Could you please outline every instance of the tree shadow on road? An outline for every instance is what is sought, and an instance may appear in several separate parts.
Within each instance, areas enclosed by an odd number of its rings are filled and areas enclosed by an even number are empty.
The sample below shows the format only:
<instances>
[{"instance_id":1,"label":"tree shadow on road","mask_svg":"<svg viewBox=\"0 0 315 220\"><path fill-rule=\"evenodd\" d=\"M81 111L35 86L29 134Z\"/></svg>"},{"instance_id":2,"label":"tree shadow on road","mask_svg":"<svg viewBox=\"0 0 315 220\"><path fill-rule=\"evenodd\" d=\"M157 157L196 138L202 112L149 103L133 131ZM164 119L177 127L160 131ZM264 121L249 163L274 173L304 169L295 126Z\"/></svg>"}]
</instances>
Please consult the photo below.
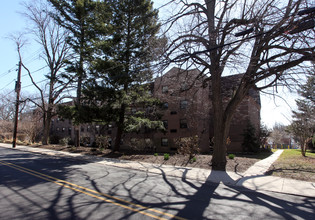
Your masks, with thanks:
<instances>
[{"instance_id":1,"label":"tree shadow on road","mask_svg":"<svg viewBox=\"0 0 315 220\"><path fill-rule=\"evenodd\" d=\"M315 207L315 198L285 195L278 193L259 192L229 184L236 182L226 172L219 175L212 172L207 179L213 181L215 177L216 183L203 182L194 180L188 178L188 168L180 168L182 174L180 178L167 175L160 166L160 174L121 168L113 168L99 164L88 168L85 166L93 162L61 157L54 157L38 154L29 154L16 151L10 154L0 155L0 161L10 162L62 180L72 181L75 175L80 184L101 194L112 196L114 201L118 203L122 200L126 201L124 205L130 205L144 212L150 209L156 209L163 212L155 216L171 218L162 213L172 213L174 220L177 216L189 219L261 219L265 218L276 219L313 219ZM10 190L9 194L0 190L0 196L5 200L9 200L9 204L17 210L23 211L24 207L13 199L17 197L32 207L32 211L26 216L20 215L15 219L62 219L84 219L88 218L117 219L117 215L113 215L119 207L113 205L108 209L109 203L103 200L99 200L62 187L45 189L45 192L34 190L42 183L47 184L46 179L30 178L29 174L21 172L22 179L13 178L11 174L13 169L0 165L0 187L6 187ZM119 219L136 219L140 213L125 209L120 209ZM6 219L5 212L4 207L0 207L0 219ZM21 189L28 190L26 194ZM39 168L38 164L45 164Z\"/></svg>"},{"instance_id":2,"label":"tree shadow on road","mask_svg":"<svg viewBox=\"0 0 315 220\"><path fill-rule=\"evenodd\" d=\"M16 150L6 149L0 148L0 198L6 204L0 207L0 219L79 219L77 211L80 205L74 203L74 199L78 194L67 187L63 184L63 180L71 181L75 173L80 174L80 165L91 163L90 161L79 160L71 158L46 155L38 153L30 153ZM9 212L5 209L14 210L16 211Z\"/></svg>"},{"instance_id":3,"label":"tree shadow on road","mask_svg":"<svg viewBox=\"0 0 315 220\"><path fill-rule=\"evenodd\" d=\"M299 218L306 219L313 219L315 207L315 198L279 194L281 193L260 192L233 185L225 185L221 181L235 181L226 173L221 175L225 177L221 179L216 179L218 183L211 183L207 182L201 183L186 178L186 171L183 171L183 175L180 181L176 178L168 176L161 170L163 182L170 190L163 196L157 196L156 191L152 190L146 192L139 186L125 187L125 190L129 192L129 199L135 203L154 208L160 208L175 214L177 216L189 219L264 219L262 218L293 219ZM139 197L139 194L144 195L150 194L157 199L152 199L152 202L146 202ZM217 178L217 175L211 174L208 179ZM147 181L143 179L143 185Z\"/></svg>"}]
</instances>

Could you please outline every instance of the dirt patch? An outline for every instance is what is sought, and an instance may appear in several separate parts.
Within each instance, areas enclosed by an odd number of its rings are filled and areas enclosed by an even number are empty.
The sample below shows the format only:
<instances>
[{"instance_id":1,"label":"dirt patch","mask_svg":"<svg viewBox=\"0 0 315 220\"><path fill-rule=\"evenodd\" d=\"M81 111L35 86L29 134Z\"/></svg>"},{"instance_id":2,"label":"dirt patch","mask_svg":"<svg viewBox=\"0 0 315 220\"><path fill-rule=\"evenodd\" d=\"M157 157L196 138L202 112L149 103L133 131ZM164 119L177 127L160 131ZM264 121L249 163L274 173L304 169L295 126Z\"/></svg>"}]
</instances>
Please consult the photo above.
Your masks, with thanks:
<instances>
[{"instance_id":1,"label":"dirt patch","mask_svg":"<svg viewBox=\"0 0 315 220\"><path fill-rule=\"evenodd\" d=\"M153 153L143 154L132 152L113 153L111 150L107 149L101 151L101 150L97 148L83 147L63 146L57 145L43 145L41 146L32 146L36 147L54 150L59 151L63 151L75 153L81 153L81 154L98 156L102 157L115 158L123 160L127 160L143 162L155 164L160 165L168 165L200 168L207 169L211 169L211 165L210 163L212 156L210 155L197 155L195 162L189 160L188 156L178 154L170 155L170 158L168 160L164 160L164 154L159 154L155 156ZM240 173L245 172L248 168L261 159L245 157L243 155L237 156L233 159L227 158L227 163L226 170L235 172Z\"/></svg>"}]
</instances>

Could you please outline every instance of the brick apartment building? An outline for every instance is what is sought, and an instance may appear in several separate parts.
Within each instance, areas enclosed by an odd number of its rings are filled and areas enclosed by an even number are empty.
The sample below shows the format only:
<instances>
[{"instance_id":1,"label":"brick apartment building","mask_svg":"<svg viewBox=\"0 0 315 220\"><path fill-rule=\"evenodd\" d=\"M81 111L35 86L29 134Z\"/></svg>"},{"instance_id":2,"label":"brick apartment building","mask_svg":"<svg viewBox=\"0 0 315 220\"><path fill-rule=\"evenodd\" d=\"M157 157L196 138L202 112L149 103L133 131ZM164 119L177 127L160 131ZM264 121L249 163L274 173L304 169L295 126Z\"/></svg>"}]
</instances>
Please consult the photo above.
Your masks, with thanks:
<instances>
[{"instance_id":1,"label":"brick apartment building","mask_svg":"<svg viewBox=\"0 0 315 220\"><path fill-rule=\"evenodd\" d=\"M201 78L199 70L183 70L174 67L161 77L156 78L152 85L152 95L160 100L163 104L163 115L161 119L166 129L164 132L156 131L125 134L123 138L122 149L133 148L139 149L140 144L144 148L148 148L157 152L175 152L177 149L174 140L180 138L189 137L197 135L199 138L199 145L202 152L210 152L210 143L213 136L213 117L211 99L211 81L206 82ZM228 152L233 152L242 151L243 133L249 123L255 127L257 132L260 126L260 97L258 91L251 90L247 96L242 102L235 114L232 122L229 136L232 143L228 147ZM113 141L116 134L115 126L111 124L105 125L86 124L81 126L81 132L82 142L90 144L95 140L96 135L108 135ZM74 127L69 120L62 121L57 118L52 121L52 134L62 137L70 137L74 140ZM241 75L226 76L222 80L222 84L225 100L227 100L232 96L237 84L241 79Z\"/></svg>"}]
</instances>

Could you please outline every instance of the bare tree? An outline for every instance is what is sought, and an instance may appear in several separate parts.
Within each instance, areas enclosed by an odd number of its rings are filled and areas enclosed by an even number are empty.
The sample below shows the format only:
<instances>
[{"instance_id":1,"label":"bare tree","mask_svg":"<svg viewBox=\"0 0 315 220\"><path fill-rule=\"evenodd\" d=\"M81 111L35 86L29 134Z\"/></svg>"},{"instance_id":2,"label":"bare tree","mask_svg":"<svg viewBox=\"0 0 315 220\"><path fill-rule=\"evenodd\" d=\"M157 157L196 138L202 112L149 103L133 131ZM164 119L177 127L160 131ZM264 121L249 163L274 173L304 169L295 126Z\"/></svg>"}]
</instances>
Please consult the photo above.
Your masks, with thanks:
<instances>
[{"instance_id":1,"label":"bare tree","mask_svg":"<svg viewBox=\"0 0 315 220\"><path fill-rule=\"evenodd\" d=\"M12 137L13 128L13 124L12 122L14 118L15 112L15 102L12 100L15 100L14 94L9 92L2 92L4 93L0 94L0 130L1 138L8 139L10 138L8 137Z\"/></svg>"},{"instance_id":2,"label":"bare tree","mask_svg":"<svg viewBox=\"0 0 315 220\"><path fill-rule=\"evenodd\" d=\"M18 132L20 135L24 135L28 132L33 132L29 129L24 129L25 125L24 121L25 115L29 115L29 113L33 111L31 111L31 107L28 102L22 101L20 100L25 100L28 95L26 94L21 94L19 102L18 115L17 119L16 117L15 119L16 109L16 97L15 97L13 92L3 92L0 96L0 129L1 137L8 139L12 138L13 128L13 123L12 123L16 118L19 122L19 128L20 128ZM31 123L30 118L28 119L29 123L29 128L37 126L33 123L37 120L32 120L32 122ZM39 130L39 128L36 129Z\"/></svg>"},{"instance_id":3,"label":"bare tree","mask_svg":"<svg viewBox=\"0 0 315 220\"><path fill-rule=\"evenodd\" d=\"M39 136L42 132L42 122L41 124L42 115L41 111L35 110L28 106L25 110L25 112L21 115L20 122L20 126L19 133L24 136L24 141L26 141L29 143L33 143L37 140Z\"/></svg>"},{"instance_id":4,"label":"bare tree","mask_svg":"<svg viewBox=\"0 0 315 220\"><path fill-rule=\"evenodd\" d=\"M15 99L13 93L7 92L2 92L4 93L0 94L0 120L3 121L9 121L13 120L15 108L15 104L13 100Z\"/></svg>"},{"instance_id":5,"label":"bare tree","mask_svg":"<svg viewBox=\"0 0 315 220\"><path fill-rule=\"evenodd\" d=\"M272 132L271 130L270 138L269 138L273 145L280 145L280 146L286 143L287 145L288 139L290 143L290 136L287 130L287 127L281 124L275 124L273 127Z\"/></svg>"},{"instance_id":6,"label":"bare tree","mask_svg":"<svg viewBox=\"0 0 315 220\"><path fill-rule=\"evenodd\" d=\"M36 0L35 3L24 3L26 11L25 16L31 21L32 25L31 32L36 38L37 43L42 47L43 51L41 57L45 62L49 71L45 76L48 80L47 86L49 91L47 92L36 83L33 78L32 73L22 62L22 66L26 69L33 84L36 87L40 94L40 102L33 100L31 100L36 106L42 110L43 114L43 136L42 143L47 145L49 136L51 119L55 115L56 109L56 105L64 98L63 93L69 86L72 82L71 79L65 78L63 70L66 60L69 58L70 50L66 40L68 33L59 25L55 21L50 14L50 9L46 4Z\"/></svg>"},{"instance_id":7,"label":"bare tree","mask_svg":"<svg viewBox=\"0 0 315 220\"><path fill-rule=\"evenodd\" d=\"M212 160L212 169L225 170L227 149L226 144L232 117L238 106L247 95L250 89L261 90L282 85L289 86L297 83L299 75L305 72L299 68L303 65L307 65L307 61L314 61L314 48L315 44L314 33L314 8L305 11L309 6L307 0L288 0L284 1L268 0L227 0L223 1L209 0L202 1L177 0L168 2L167 7L174 8L174 14L169 18L164 27L171 40L166 55L166 64L186 65L186 68L195 67L201 69L201 74L206 76L205 81L211 81L211 91L214 116L214 150ZM242 73L242 79L238 84L229 100L225 100L222 93L221 76Z\"/></svg>"}]
</instances>

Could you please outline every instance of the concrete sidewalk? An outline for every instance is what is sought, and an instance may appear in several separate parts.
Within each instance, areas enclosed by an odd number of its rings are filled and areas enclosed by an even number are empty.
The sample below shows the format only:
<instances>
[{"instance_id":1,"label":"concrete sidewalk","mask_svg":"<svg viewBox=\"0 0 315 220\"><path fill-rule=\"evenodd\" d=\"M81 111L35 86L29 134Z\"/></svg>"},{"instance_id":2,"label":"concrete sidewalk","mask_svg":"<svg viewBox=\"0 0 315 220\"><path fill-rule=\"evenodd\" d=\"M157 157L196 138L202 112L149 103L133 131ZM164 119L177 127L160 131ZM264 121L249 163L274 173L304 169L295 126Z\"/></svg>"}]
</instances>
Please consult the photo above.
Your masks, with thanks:
<instances>
[{"instance_id":1,"label":"concrete sidewalk","mask_svg":"<svg viewBox=\"0 0 315 220\"><path fill-rule=\"evenodd\" d=\"M284 150L278 150L267 158L257 162L244 173L242 178L238 181L236 185L255 190L270 191L290 194L307 196L310 197L315 197L315 183L311 182L302 181L291 179L278 177L274 176L264 175L268 170L272 163L276 161Z\"/></svg>"},{"instance_id":2,"label":"concrete sidewalk","mask_svg":"<svg viewBox=\"0 0 315 220\"><path fill-rule=\"evenodd\" d=\"M275 160L276 161L283 151L282 149L277 151L269 157L256 163L245 172L241 173L217 171L213 171L205 169L194 168L152 164L140 162L122 160L92 156L83 155L76 153L71 153L46 149L36 148L25 146L16 146L16 150L26 151L55 156L64 156L111 166L123 168L140 170L146 172L154 173L162 175L178 177L184 179L191 179L203 182L222 183L228 185L238 186L247 188L251 190L262 191L269 191L306 196L311 197L315 197L315 183L296 180L277 177L264 175L264 174ZM12 145L0 143L0 147L12 148Z\"/></svg>"}]
</instances>

